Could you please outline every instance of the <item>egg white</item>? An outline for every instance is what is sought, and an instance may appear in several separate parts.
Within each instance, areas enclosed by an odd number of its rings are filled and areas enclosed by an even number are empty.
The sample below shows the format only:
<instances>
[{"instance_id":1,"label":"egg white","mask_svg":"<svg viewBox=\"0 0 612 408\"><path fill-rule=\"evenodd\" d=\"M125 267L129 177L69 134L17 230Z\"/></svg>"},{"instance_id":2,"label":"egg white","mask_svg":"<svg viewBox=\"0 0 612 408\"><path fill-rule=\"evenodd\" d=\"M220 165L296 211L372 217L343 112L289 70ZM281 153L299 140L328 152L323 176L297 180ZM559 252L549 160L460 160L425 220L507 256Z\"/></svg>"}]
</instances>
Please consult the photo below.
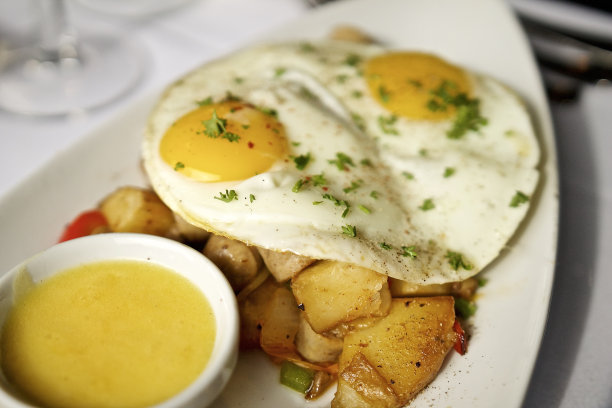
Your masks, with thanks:
<instances>
[{"instance_id":1,"label":"egg white","mask_svg":"<svg viewBox=\"0 0 612 408\"><path fill-rule=\"evenodd\" d=\"M169 207L194 225L261 247L292 252L318 259L331 259L360 265L399 279L422 284L462 280L476 273L497 257L526 214L528 203L514 208L508 204L517 191L531 196L537 184L538 144L526 109L516 95L494 79L469 72L474 97L480 99L482 115L490 122L478 132L470 132L458 141L445 136L451 120L435 122L399 118L394 125L400 135L387 135L378 125L378 116L390 114L371 97L357 66L345 63L348 55L356 55L363 59L385 52L381 47L335 42L317 42L306 48L300 43L269 45L243 51L199 68L168 88L150 117L143 144L144 164L154 189ZM266 172L242 181L207 183L190 180L166 164L159 155L159 144L165 132L178 118L196 108L195 101L211 96L218 102L229 92L251 103L274 108L285 128L293 155L310 153L313 159L304 170L298 170L290 159L279 162ZM297 193L291 191L297 180L323 172L328 182L327 191L311 183ZM344 172L329 163L339 151L352 157L355 166ZM448 251L459 252L472 267L453 269L446 256ZM237 192L239 199L228 203L213 198L231 188ZM322 197L326 193L350 204L349 213L342 217L345 207ZM355 226L358 235L354 238L341 232L348 225ZM362 118L365 132L360 131L353 120L355 114ZM342 191L360 179L360 187L350 193ZM420 208L428 198L436 207L426 211ZM402 247L414 247L417 257L407 256ZM443 177L447 167L455 170L451 176ZM353 97L357 90L363 97ZM365 158L371 165L361 165Z\"/></svg>"}]
</instances>

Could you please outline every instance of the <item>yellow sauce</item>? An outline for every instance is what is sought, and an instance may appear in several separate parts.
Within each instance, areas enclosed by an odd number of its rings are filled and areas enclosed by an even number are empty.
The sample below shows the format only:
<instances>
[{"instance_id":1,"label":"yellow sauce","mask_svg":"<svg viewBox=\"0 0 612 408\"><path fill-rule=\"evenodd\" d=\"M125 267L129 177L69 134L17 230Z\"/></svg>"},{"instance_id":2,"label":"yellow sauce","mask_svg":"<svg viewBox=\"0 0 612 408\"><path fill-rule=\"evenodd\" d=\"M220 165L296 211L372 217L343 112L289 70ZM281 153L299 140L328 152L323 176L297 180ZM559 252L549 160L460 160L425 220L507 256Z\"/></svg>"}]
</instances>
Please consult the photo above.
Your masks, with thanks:
<instances>
[{"instance_id":1,"label":"yellow sauce","mask_svg":"<svg viewBox=\"0 0 612 408\"><path fill-rule=\"evenodd\" d=\"M197 378L209 360L215 339L216 323L210 304L199 289L185 278L166 268L139 261L107 261L80 266L58 274L39 284L17 299L4 324L0 348L2 368L9 381L32 401L46 407L78 408L97 407L146 407L168 399L185 388Z\"/></svg>"}]
</instances>

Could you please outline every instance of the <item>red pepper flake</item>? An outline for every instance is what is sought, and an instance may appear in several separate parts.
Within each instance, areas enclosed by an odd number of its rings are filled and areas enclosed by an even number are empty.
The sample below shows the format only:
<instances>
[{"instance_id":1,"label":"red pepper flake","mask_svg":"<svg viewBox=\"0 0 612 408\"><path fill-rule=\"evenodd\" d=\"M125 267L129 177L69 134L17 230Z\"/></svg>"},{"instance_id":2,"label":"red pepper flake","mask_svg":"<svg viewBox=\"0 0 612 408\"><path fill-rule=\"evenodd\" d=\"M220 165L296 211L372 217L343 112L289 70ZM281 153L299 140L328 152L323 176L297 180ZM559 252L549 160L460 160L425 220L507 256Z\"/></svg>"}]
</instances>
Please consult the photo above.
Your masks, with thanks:
<instances>
[{"instance_id":1,"label":"red pepper flake","mask_svg":"<svg viewBox=\"0 0 612 408\"><path fill-rule=\"evenodd\" d=\"M329 188L324 186L323 188L322 186L322 190L324 191L328 191L329 189Z\"/></svg>"},{"instance_id":2,"label":"red pepper flake","mask_svg":"<svg viewBox=\"0 0 612 408\"><path fill-rule=\"evenodd\" d=\"M270 129L271 128L271 124L270 123L266 123L266 129Z\"/></svg>"},{"instance_id":3,"label":"red pepper flake","mask_svg":"<svg viewBox=\"0 0 612 408\"><path fill-rule=\"evenodd\" d=\"M250 141L248 143L248 148L252 149L254 147L254 143Z\"/></svg>"}]
</instances>

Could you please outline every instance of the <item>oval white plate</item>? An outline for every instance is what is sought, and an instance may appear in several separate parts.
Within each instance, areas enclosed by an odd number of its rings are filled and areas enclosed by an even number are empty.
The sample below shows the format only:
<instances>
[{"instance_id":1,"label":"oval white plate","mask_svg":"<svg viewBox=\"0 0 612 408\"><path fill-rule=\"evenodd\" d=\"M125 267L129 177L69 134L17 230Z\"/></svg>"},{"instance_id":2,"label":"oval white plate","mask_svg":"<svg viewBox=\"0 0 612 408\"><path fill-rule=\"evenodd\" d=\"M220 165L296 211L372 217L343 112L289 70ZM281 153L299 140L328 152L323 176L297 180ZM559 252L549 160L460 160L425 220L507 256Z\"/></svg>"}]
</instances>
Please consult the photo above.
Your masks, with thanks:
<instances>
[{"instance_id":1,"label":"oval white plate","mask_svg":"<svg viewBox=\"0 0 612 408\"><path fill-rule=\"evenodd\" d=\"M467 0L449 0L433 2L401 0L356 0L336 2L321 8L266 38L275 41L297 38L322 38L337 24L351 23L362 28L391 47L423 50L435 53L457 63L498 78L516 90L525 100L533 116L543 154L540 165L541 181L527 218L504 252L484 273L489 282L480 292L469 352L462 357L453 352L435 381L411 403L415 407L519 407L524 397L543 333L552 286L557 238L558 206L558 183L555 144L547 104L535 62L520 27L505 3L501 1ZM98 200L118 186L128 184L147 185L139 166L140 135L155 96L135 105L63 154L0 201L0 267L5 270L30 255L54 243L66 222L84 209L95 206ZM243 353L227 389L213 406L218 407L328 407L333 391L312 403L278 384L278 369L259 353Z\"/></svg>"}]
</instances>

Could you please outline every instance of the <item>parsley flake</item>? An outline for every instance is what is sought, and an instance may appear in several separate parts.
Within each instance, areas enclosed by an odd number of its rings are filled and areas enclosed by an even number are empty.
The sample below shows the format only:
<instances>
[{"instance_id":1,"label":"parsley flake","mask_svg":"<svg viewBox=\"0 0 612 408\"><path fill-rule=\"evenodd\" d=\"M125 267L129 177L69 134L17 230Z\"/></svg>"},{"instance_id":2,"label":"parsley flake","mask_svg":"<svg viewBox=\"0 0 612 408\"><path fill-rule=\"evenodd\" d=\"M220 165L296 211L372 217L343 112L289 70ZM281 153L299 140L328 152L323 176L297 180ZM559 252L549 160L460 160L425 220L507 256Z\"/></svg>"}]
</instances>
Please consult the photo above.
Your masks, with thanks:
<instances>
[{"instance_id":1,"label":"parsley flake","mask_svg":"<svg viewBox=\"0 0 612 408\"><path fill-rule=\"evenodd\" d=\"M291 156L298 170L304 170L306 166L307 166L311 159L311 155L310 152L305 155L293 156Z\"/></svg>"},{"instance_id":2,"label":"parsley flake","mask_svg":"<svg viewBox=\"0 0 612 408\"><path fill-rule=\"evenodd\" d=\"M246 130L250 128L250 126L251 125L246 124L242 125L242 127L245 131Z\"/></svg>"},{"instance_id":3,"label":"parsley flake","mask_svg":"<svg viewBox=\"0 0 612 408\"><path fill-rule=\"evenodd\" d=\"M447 178L451 176L455 173L455 169L451 167L446 167L443 176L445 178Z\"/></svg>"},{"instance_id":4,"label":"parsley flake","mask_svg":"<svg viewBox=\"0 0 612 408\"><path fill-rule=\"evenodd\" d=\"M380 194L376 191L371 191L370 196L371 197L374 199L378 199L379 196L377 195Z\"/></svg>"},{"instance_id":5,"label":"parsley flake","mask_svg":"<svg viewBox=\"0 0 612 408\"><path fill-rule=\"evenodd\" d=\"M412 173L404 171L403 173L402 171L402 176L407 179L409 180L413 180L414 179L414 175Z\"/></svg>"},{"instance_id":6,"label":"parsley flake","mask_svg":"<svg viewBox=\"0 0 612 408\"><path fill-rule=\"evenodd\" d=\"M367 207L363 205L359 204L361 205L358 205L358 208L363 212L366 214L370 214L371 212L371 210Z\"/></svg>"},{"instance_id":7,"label":"parsley flake","mask_svg":"<svg viewBox=\"0 0 612 408\"><path fill-rule=\"evenodd\" d=\"M350 207L350 205L344 200L340 200L337 198L328 193L322 195L323 199L329 200L333 202L335 206L342 206L346 207L342 214L342 218L345 218L349 211Z\"/></svg>"},{"instance_id":8,"label":"parsley flake","mask_svg":"<svg viewBox=\"0 0 612 408\"><path fill-rule=\"evenodd\" d=\"M256 108L261 112L268 115L272 116L276 118L278 115L277 111L274 109L261 106L260 106Z\"/></svg>"},{"instance_id":9,"label":"parsley flake","mask_svg":"<svg viewBox=\"0 0 612 408\"><path fill-rule=\"evenodd\" d=\"M243 83L244 79L240 77L236 77L235 76L234 81L236 84L240 84Z\"/></svg>"},{"instance_id":10,"label":"parsley flake","mask_svg":"<svg viewBox=\"0 0 612 408\"><path fill-rule=\"evenodd\" d=\"M389 250L393 249L391 248L393 247L385 242L380 242L379 245L382 249Z\"/></svg>"},{"instance_id":11,"label":"parsley flake","mask_svg":"<svg viewBox=\"0 0 612 408\"><path fill-rule=\"evenodd\" d=\"M385 117L381 115L382 116L378 116L378 123L383 133L393 135L399 135L399 134L398 130L394 127L393 126L396 122L398 118L394 115L388 116L390 117Z\"/></svg>"},{"instance_id":12,"label":"parsley flake","mask_svg":"<svg viewBox=\"0 0 612 408\"><path fill-rule=\"evenodd\" d=\"M300 51L305 52L311 52L315 51L315 47L311 44L306 42L300 44Z\"/></svg>"},{"instance_id":13,"label":"parsley flake","mask_svg":"<svg viewBox=\"0 0 612 408\"><path fill-rule=\"evenodd\" d=\"M275 69L275 71L274 75L276 78L280 77L286 72L286 68L282 67L279 67Z\"/></svg>"},{"instance_id":14,"label":"parsley flake","mask_svg":"<svg viewBox=\"0 0 612 408\"><path fill-rule=\"evenodd\" d=\"M359 90L353 90L351 94L353 98L361 98L363 96L363 92Z\"/></svg>"},{"instance_id":15,"label":"parsley flake","mask_svg":"<svg viewBox=\"0 0 612 408\"><path fill-rule=\"evenodd\" d=\"M435 206L432 199L430 198L426 199L425 199L422 205L418 207L422 210L425 211L431 210L435 208Z\"/></svg>"},{"instance_id":16,"label":"parsley flake","mask_svg":"<svg viewBox=\"0 0 612 408\"><path fill-rule=\"evenodd\" d=\"M312 179L314 186L324 186L328 183L323 173L315 175L314 176L313 174Z\"/></svg>"},{"instance_id":17,"label":"parsley flake","mask_svg":"<svg viewBox=\"0 0 612 408\"><path fill-rule=\"evenodd\" d=\"M361 58L359 55L355 54L348 54L343 63L347 65L355 67L356 66L361 62Z\"/></svg>"},{"instance_id":18,"label":"parsley flake","mask_svg":"<svg viewBox=\"0 0 612 408\"><path fill-rule=\"evenodd\" d=\"M351 117L353 121L353 122L357 127L359 129L362 131L365 131L366 127L366 125L365 121L361 115L355 113L351 113Z\"/></svg>"},{"instance_id":19,"label":"parsley flake","mask_svg":"<svg viewBox=\"0 0 612 408\"><path fill-rule=\"evenodd\" d=\"M401 255L404 257L409 257L413 259L417 257L416 248L413 244L412 246L403 246L401 247L402 251Z\"/></svg>"},{"instance_id":20,"label":"parsley flake","mask_svg":"<svg viewBox=\"0 0 612 408\"><path fill-rule=\"evenodd\" d=\"M349 78L348 75L344 74L341 74L336 76L336 81L341 84L344 84L348 79Z\"/></svg>"},{"instance_id":21,"label":"parsley flake","mask_svg":"<svg viewBox=\"0 0 612 408\"><path fill-rule=\"evenodd\" d=\"M210 96L206 98L195 102L199 106L205 106L209 105L213 103L213 100Z\"/></svg>"},{"instance_id":22,"label":"parsley flake","mask_svg":"<svg viewBox=\"0 0 612 408\"><path fill-rule=\"evenodd\" d=\"M470 270L474 267L472 265L465 262L461 253L451 251L447 251L445 257L448 259L449 263L454 270L458 270L460 267L466 270Z\"/></svg>"},{"instance_id":23,"label":"parsley flake","mask_svg":"<svg viewBox=\"0 0 612 408\"><path fill-rule=\"evenodd\" d=\"M364 180L358 180L356 181L352 181L350 187L347 187L342 190L346 193L354 192L359 188L360 188L363 181Z\"/></svg>"},{"instance_id":24,"label":"parsley flake","mask_svg":"<svg viewBox=\"0 0 612 408\"><path fill-rule=\"evenodd\" d=\"M522 204L527 203L529 200L529 196L518 190L511 200L510 204L510 207L517 207Z\"/></svg>"},{"instance_id":25,"label":"parsley flake","mask_svg":"<svg viewBox=\"0 0 612 408\"><path fill-rule=\"evenodd\" d=\"M390 95L388 90L383 86L381 84L378 89L379 96L383 103L388 103L390 99Z\"/></svg>"},{"instance_id":26,"label":"parsley flake","mask_svg":"<svg viewBox=\"0 0 612 408\"><path fill-rule=\"evenodd\" d=\"M228 132L226 132L222 134L221 137L230 141L231 142L237 142L239 141L241 137L238 135L234 133Z\"/></svg>"},{"instance_id":27,"label":"parsley flake","mask_svg":"<svg viewBox=\"0 0 612 408\"><path fill-rule=\"evenodd\" d=\"M348 225L342 226L342 233L345 235L352 237L356 237L357 234L356 227L352 225L346 224Z\"/></svg>"},{"instance_id":28,"label":"parsley flake","mask_svg":"<svg viewBox=\"0 0 612 408\"><path fill-rule=\"evenodd\" d=\"M225 193L220 192L218 197L216 196L213 198L228 203L234 200L238 200L238 196L235 190L229 190L229 192L226 188Z\"/></svg>"},{"instance_id":29,"label":"parsley flake","mask_svg":"<svg viewBox=\"0 0 612 408\"><path fill-rule=\"evenodd\" d=\"M475 303L459 297L455 297L455 310L457 314L466 319L474 315L477 309L477 307Z\"/></svg>"},{"instance_id":30,"label":"parsley flake","mask_svg":"<svg viewBox=\"0 0 612 408\"><path fill-rule=\"evenodd\" d=\"M339 153L336 153L336 159L332 160L328 160L328 163L333 164L335 164L338 169L342 171L348 171L348 169L347 165L354 167L356 167L355 166L350 156L347 155L341 152L337 152Z\"/></svg>"},{"instance_id":31,"label":"parsley flake","mask_svg":"<svg viewBox=\"0 0 612 408\"><path fill-rule=\"evenodd\" d=\"M298 179L294 185L292 189L292 192L297 193L306 185L309 183L308 179Z\"/></svg>"},{"instance_id":32,"label":"parsley flake","mask_svg":"<svg viewBox=\"0 0 612 408\"><path fill-rule=\"evenodd\" d=\"M184 163L183 163L179 161L175 164L174 170L177 171L180 169L186 168L185 167Z\"/></svg>"},{"instance_id":33,"label":"parsley flake","mask_svg":"<svg viewBox=\"0 0 612 408\"><path fill-rule=\"evenodd\" d=\"M256 198L254 194L250 194L249 197L250 203L253 203L256 199Z\"/></svg>"},{"instance_id":34,"label":"parsley flake","mask_svg":"<svg viewBox=\"0 0 612 408\"><path fill-rule=\"evenodd\" d=\"M216 110L214 110L211 119L206 120L202 121L205 127L204 133L208 136L212 138L218 138L221 134L225 132L225 128L227 121L217 116Z\"/></svg>"},{"instance_id":35,"label":"parsley flake","mask_svg":"<svg viewBox=\"0 0 612 408\"><path fill-rule=\"evenodd\" d=\"M323 201L313 201L312 204L315 205L319 205L323 203Z\"/></svg>"}]
</instances>

